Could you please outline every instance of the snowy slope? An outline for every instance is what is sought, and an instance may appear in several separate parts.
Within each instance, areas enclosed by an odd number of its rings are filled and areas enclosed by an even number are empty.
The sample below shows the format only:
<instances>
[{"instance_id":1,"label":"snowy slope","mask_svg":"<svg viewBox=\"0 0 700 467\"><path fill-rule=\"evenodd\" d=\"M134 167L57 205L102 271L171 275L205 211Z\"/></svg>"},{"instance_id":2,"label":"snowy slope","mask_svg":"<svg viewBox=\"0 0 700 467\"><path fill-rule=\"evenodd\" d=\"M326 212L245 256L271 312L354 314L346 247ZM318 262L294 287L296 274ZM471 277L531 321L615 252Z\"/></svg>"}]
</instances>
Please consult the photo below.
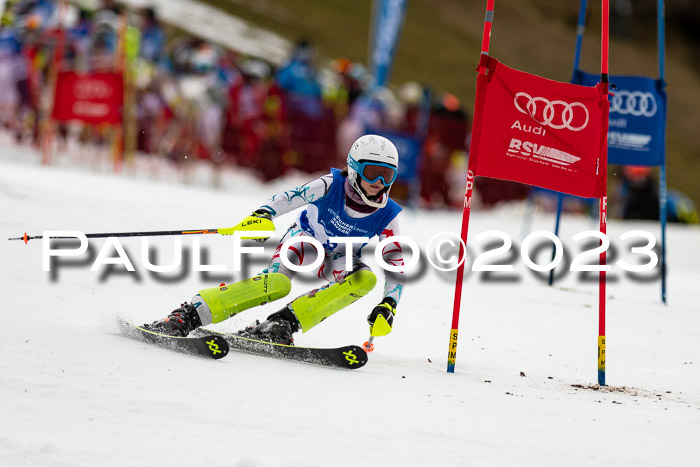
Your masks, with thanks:
<instances>
[{"instance_id":1,"label":"snowy slope","mask_svg":"<svg viewBox=\"0 0 700 467\"><path fill-rule=\"evenodd\" d=\"M659 280L634 281L618 270L608 289L607 389L595 389L597 338L597 285L570 273L554 288L547 287L515 258L516 271L508 281L487 281L473 272L466 277L456 374L445 373L455 275L435 271L430 265L413 272L398 311L393 334L379 339L366 367L348 372L236 353L216 362L173 353L121 337L114 326L115 314L143 323L162 317L201 288L255 274L264 265L276 242L267 242L265 255L256 255L244 272L232 272L231 241L218 235L200 238L208 263L227 265L226 273L196 273L184 268L180 274L153 275L141 265L141 240L122 241L137 273L91 271L88 254L50 273L42 271L42 242L8 242L8 237L65 229L87 232L223 227L233 224L272 193L309 178L302 175L264 186L241 174L224 173L225 188L217 191L202 186L210 177L208 170L197 172L193 186L179 185L177 172L140 162L151 177L108 174L108 164L88 164L65 156L55 168L40 167L36 153L4 143L0 151L0 289L4 305L0 339L0 466L43 466L206 465L210 466L493 465L698 465L700 424L700 310L695 297L700 278L700 229L669 226L669 306L659 304ZM382 295L378 286L371 294L296 340L298 345L360 344L367 338L366 314ZM424 246L437 231L459 232L459 213L403 212L401 232ZM470 237L493 228L507 232L519 246L525 206L517 204L490 211L473 211ZM232 331L277 309L279 302L244 312L217 327ZM153 238L151 244L161 265L173 257L173 238ZM596 227L589 219L567 216L561 238ZM635 228L658 232L656 224L613 222L608 226L611 238ZM538 213L531 229L552 229L551 214ZM300 277L294 283L292 297L318 282ZM277 240L291 220L289 215L278 221ZM105 241L90 242L96 254ZM182 242L191 251L191 237Z\"/></svg>"}]
</instances>

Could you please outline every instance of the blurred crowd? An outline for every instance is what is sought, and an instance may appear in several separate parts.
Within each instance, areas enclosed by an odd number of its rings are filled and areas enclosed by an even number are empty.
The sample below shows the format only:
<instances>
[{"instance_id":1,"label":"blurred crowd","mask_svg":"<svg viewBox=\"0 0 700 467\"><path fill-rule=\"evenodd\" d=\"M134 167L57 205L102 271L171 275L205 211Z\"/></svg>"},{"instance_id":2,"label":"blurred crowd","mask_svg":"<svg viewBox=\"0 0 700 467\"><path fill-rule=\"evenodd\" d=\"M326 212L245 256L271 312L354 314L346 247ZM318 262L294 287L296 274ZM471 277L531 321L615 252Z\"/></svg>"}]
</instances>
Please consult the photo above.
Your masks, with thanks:
<instances>
[{"instance_id":1,"label":"blurred crowd","mask_svg":"<svg viewBox=\"0 0 700 467\"><path fill-rule=\"evenodd\" d=\"M425 208L463 208L470 123L460 100L452 94L434 91L418 83L409 81L393 89L373 87L373 76L364 65L341 57L322 64L313 42L302 38L295 44L284 62L278 64L213 44L160 21L154 8L130 8L111 0L100 0L96 9L88 10L60 0L6 0L0 23L0 130L11 133L18 143L42 146L57 72L64 71L83 73L119 72L124 77L123 126L118 131L106 124L64 123L55 124L55 146L62 147L73 141L84 146L113 147L117 140L128 161L136 153L168 161L186 168L191 160L202 160L212 165L214 175L224 166L253 173L266 182L294 170L317 173L344 166L350 143L366 132L386 132L419 141L421 153L415 174L396 181L391 196ZM629 167L613 178L612 196L617 217L658 219L658 187L654 170ZM487 207L502 201L530 198L536 190L518 183L480 178L475 187L479 204ZM681 222L698 222L697 210L685 195L669 190L669 220ZM539 205L551 210L551 200L537 198ZM574 209L588 209L586 202L578 201Z\"/></svg>"},{"instance_id":2,"label":"blurred crowd","mask_svg":"<svg viewBox=\"0 0 700 467\"><path fill-rule=\"evenodd\" d=\"M343 165L351 142L368 130L399 132L423 141L423 156L417 175L420 182L420 204L426 207L462 207L469 122L459 99L447 93L427 93L423 86L412 81L393 90L372 87L372 77L364 65L340 57L321 66L317 50L309 40L299 39L284 63L276 65L262 58L244 55L190 35L161 22L154 8L131 9L110 0L103 0L96 10L88 10L50 0L6 0L0 30L0 125L22 143L40 144L40 122L51 99L51 68L86 73L121 70L125 75L124 126L124 147L134 152L164 157L176 164L195 159L207 160L216 166L229 165L253 172L266 181L293 171L320 172ZM87 144L107 144L111 130L101 125L72 124L58 126L58 145L72 138ZM408 198L409 182L391 192ZM431 95L426 108L425 95Z\"/></svg>"}]
</instances>

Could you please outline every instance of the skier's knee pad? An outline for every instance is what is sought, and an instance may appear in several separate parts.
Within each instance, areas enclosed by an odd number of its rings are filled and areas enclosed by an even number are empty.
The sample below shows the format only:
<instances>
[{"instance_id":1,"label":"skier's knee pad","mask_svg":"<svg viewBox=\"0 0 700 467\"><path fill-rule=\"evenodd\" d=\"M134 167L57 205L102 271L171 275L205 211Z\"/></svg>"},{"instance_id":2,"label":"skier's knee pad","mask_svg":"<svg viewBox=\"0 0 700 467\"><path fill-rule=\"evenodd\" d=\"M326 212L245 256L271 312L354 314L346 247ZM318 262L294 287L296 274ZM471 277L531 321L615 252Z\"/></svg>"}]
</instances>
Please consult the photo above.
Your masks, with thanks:
<instances>
[{"instance_id":1,"label":"skier's knee pad","mask_svg":"<svg viewBox=\"0 0 700 467\"><path fill-rule=\"evenodd\" d=\"M289 304L296 317L303 332L307 331L338 311L364 296L372 290L376 284L377 279L373 272L367 269L362 269L349 275L341 281L315 290L296 299Z\"/></svg>"},{"instance_id":2,"label":"skier's knee pad","mask_svg":"<svg viewBox=\"0 0 700 467\"><path fill-rule=\"evenodd\" d=\"M199 295L210 312L211 318L208 322L218 323L249 308L260 305L285 297L291 290L291 283L288 277L280 273L267 273L227 285L200 290ZM200 314L200 319L205 322L201 315L207 313L201 304L197 309Z\"/></svg>"}]
</instances>

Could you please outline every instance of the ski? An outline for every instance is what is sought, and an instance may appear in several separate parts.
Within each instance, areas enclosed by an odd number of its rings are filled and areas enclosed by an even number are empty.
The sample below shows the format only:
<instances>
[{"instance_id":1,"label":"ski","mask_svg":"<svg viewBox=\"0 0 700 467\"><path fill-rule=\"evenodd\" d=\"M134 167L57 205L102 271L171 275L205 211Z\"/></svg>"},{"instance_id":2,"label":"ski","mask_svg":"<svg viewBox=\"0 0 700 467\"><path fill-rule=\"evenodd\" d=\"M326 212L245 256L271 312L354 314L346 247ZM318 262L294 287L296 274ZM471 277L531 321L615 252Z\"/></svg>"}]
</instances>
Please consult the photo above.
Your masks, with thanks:
<instances>
[{"instance_id":1,"label":"ski","mask_svg":"<svg viewBox=\"0 0 700 467\"><path fill-rule=\"evenodd\" d=\"M236 350L258 355L290 360L330 367L346 369L355 369L360 368L366 364L368 360L367 353L360 346L351 345L334 348L299 347L256 340L229 333L223 333L204 328L200 328L193 331L190 335L210 335L215 334L222 337L227 341L230 348Z\"/></svg>"},{"instance_id":2,"label":"ski","mask_svg":"<svg viewBox=\"0 0 700 467\"><path fill-rule=\"evenodd\" d=\"M225 357L229 352L229 346L227 340L221 335L204 334L196 337L179 337L171 336L154 332L142 327L131 323L118 316L118 321L120 328L124 335L146 342L152 343L158 346L181 352L206 358L219 359Z\"/></svg>"}]
</instances>

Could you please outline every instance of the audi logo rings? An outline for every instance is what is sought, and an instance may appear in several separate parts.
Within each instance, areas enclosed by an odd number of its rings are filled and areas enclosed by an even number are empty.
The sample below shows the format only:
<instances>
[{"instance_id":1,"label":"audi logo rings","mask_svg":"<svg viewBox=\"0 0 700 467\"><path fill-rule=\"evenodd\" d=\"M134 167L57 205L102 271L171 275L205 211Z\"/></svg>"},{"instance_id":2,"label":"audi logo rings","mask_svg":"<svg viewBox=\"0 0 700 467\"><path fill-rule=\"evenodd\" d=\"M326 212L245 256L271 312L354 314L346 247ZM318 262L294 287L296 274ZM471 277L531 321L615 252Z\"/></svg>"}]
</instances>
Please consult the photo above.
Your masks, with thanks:
<instances>
[{"instance_id":1,"label":"audi logo rings","mask_svg":"<svg viewBox=\"0 0 700 467\"><path fill-rule=\"evenodd\" d=\"M113 93L111 86L107 83L99 79L87 79L82 79L76 82L74 86L73 93L77 99L85 100L98 99L109 99Z\"/></svg>"},{"instance_id":2,"label":"audi logo rings","mask_svg":"<svg viewBox=\"0 0 700 467\"><path fill-rule=\"evenodd\" d=\"M610 113L616 112L623 115L651 117L656 114L657 108L656 101L654 95L650 92L619 90L612 95L610 107Z\"/></svg>"},{"instance_id":3,"label":"audi logo rings","mask_svg":"<svg viewBox=\"0 0 700 467\"><path fill-rule=\"evenodd\" d=\"M589 119L589 114L585 105L579 102L570 103L560 100L550 101L542 97L533 97L525 92L518 92L515 96L514 103L517 110L529 116L541 125L550 127L554 129L568 129L572 131L579 131L583 129L587 126ZM578 116L585 115L585 118L581 124L577 126L573 126L575 111ZM537 106L539 102L543 103L544 107L542 111L542 121L537 119ZM526 110L522 108L519 102L519 98L527 98ZM559 108L563 109L560 118L554 120ZM579 107L583 109L583 113L574 110ZM576 122L578 123L581 119L577 117Z\"/></svg>"}]
</instances>

